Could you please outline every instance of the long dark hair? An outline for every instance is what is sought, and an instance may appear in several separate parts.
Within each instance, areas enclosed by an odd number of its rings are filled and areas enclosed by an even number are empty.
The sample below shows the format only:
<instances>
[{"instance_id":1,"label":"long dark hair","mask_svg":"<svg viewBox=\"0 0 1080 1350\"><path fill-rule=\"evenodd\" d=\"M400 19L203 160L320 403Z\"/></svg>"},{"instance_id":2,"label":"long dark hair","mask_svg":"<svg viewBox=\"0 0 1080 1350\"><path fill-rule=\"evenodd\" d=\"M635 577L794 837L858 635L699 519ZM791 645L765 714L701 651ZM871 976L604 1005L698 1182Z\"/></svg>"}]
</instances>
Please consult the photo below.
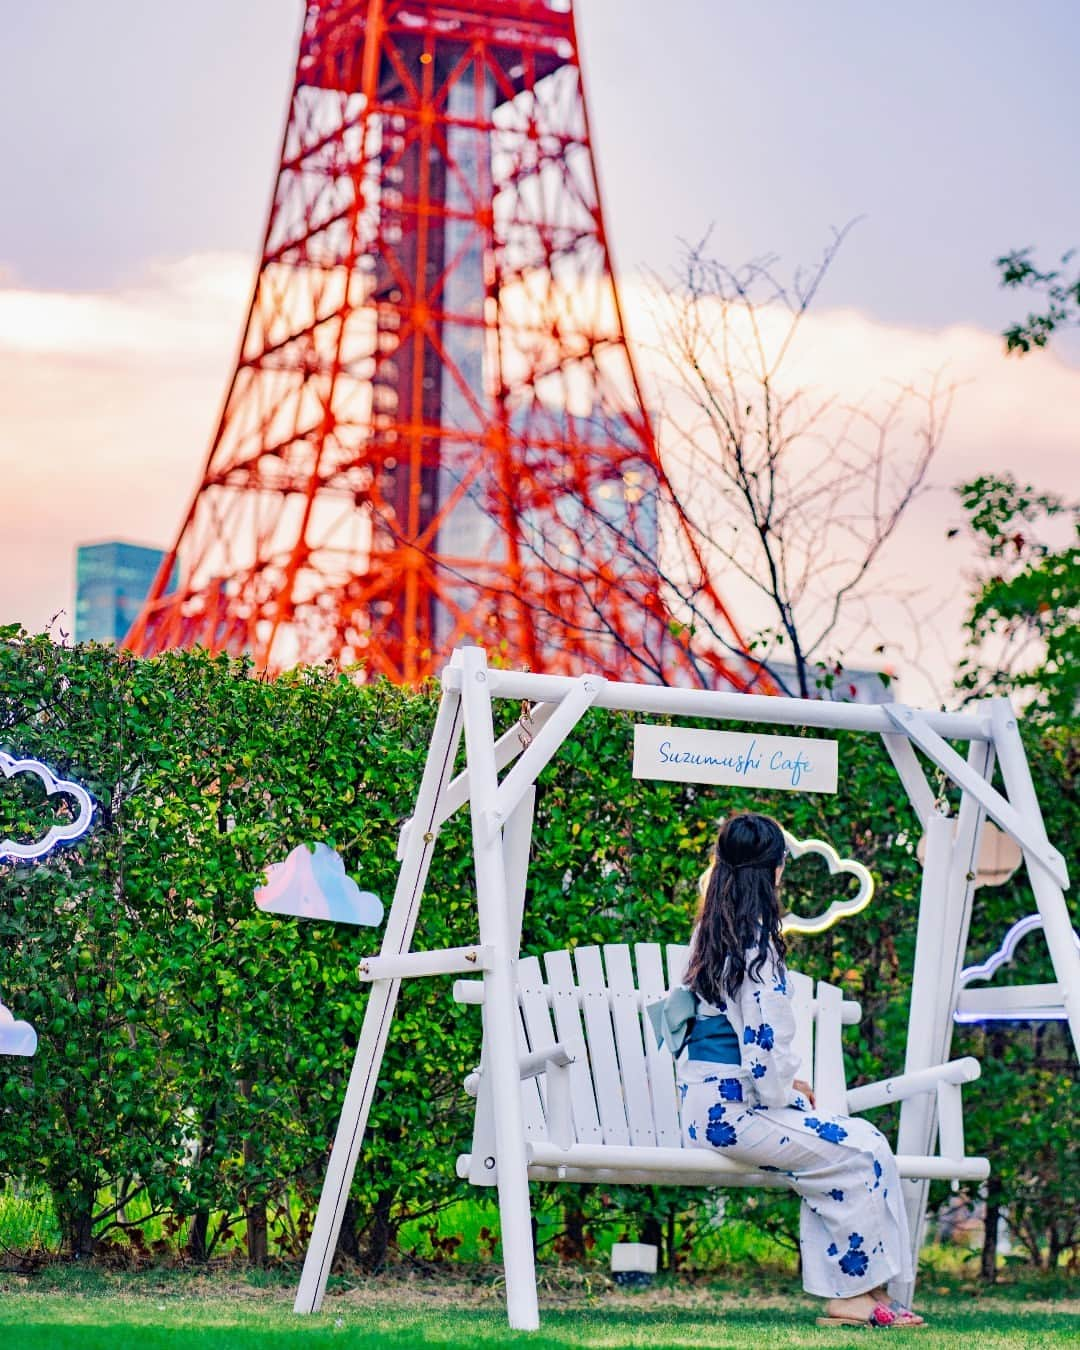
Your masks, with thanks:
<instances>
[{"instance_id":1,"label":"long dark hair","mask_svg":"<svg viewBox=\"0 0 1080 1350\"><path fill-rule=\"evenodd\" d=\"M713 862L699 911L697 927L685 982L700 998L717 1005L724 1003L724 994L734 997L747 974L757 980L771 948L782 962L786 951L780 928L781 919L775 872L784 862L787 847L780 827L772 818L749 812L731 816L720 828L715 845Z\"/></svg>"}]
</instances>

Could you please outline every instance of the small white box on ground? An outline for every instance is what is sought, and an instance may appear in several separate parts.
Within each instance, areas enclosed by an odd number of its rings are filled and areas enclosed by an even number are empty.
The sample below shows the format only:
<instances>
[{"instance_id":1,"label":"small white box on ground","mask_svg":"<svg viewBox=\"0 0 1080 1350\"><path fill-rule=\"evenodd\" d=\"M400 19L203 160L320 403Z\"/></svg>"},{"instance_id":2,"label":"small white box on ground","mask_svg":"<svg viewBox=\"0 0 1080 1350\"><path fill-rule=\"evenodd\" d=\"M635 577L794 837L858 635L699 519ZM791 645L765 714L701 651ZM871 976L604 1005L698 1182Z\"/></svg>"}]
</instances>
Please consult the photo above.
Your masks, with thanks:
<instances>
[{"instance_id":1,"label":"small white box on ground","mask_svg":"<svg viewBox=\"0 0 1080 1350\"><path fill-rule=\"evenodd\" d=\"M625 1273L633 1273L649 1275L656 1275L658 1260L658 1249L654 1244L632 1243L615 1243L611 1250L611 1269L614 1274Z\"/></svg>"}]
</instances>

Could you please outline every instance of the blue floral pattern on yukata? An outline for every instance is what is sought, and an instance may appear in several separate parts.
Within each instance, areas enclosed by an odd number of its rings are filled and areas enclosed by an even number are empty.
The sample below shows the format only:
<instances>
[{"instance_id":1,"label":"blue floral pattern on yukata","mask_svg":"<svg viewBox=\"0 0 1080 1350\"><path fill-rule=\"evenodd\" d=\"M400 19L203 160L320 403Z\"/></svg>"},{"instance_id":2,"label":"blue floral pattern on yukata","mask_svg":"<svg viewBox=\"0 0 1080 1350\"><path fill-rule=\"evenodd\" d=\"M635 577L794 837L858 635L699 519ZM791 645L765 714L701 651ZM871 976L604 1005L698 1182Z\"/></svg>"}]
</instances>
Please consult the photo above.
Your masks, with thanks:
<instances>
[{"instance_id":1,"label":"blue floral pattern on yukata","mask_svg":"<svg viewBox=\"0 0 1080 1350\"><path fill-rule=\"evenodd\" d=\"M840 1259L839 1264L841 1270L848 1276L855 1277L864 1275L869 1265L869 1257L866 1252L862 1250L863 1238L859 1233L852 1233L849 1237L849 1248Z\"/></svg>"},{"instance_id":2,"label":"blue floral pattern on yukata","mask_svg":"<svg viewBox=\"0 0 1080 1350\"><path fill-rule=\"evenodd\" d=\"M763 1023L756 1028L748 1026L744 1027L743 1040L744 1044L748 1045L756 1043L765 1051L770 1051L774 1044L774 1032L772 1026L767 1023Z\"/></svg>"},{"instance_id":3,"label":"blue floral pattern on yukata","mask_svg":"<svg viewBox=\"0 0 1080 1350\"><path fill-rule=\"evenodd\" d=\"M725 1147L735 1144L737 1140L736 1130L732 1124L724 1119L724 1107L718 1104L709 1108L706 1135L708 1142L715 1147Z\"/></svg>"},{"instance_id":4,"label":"blue floral pattern on yukata","mask_svg":"<svg viewBox=\"0 0 1080 1350\"><path fill-rule=\"evenodd\" d=\"M847 1137L847 1131L836 1121L821 1121L814 1117L807 1117L805 1123L808 1128L812 1129L822 1138L829 1142L840 1143Z\"/></svg>"}]
</instances>

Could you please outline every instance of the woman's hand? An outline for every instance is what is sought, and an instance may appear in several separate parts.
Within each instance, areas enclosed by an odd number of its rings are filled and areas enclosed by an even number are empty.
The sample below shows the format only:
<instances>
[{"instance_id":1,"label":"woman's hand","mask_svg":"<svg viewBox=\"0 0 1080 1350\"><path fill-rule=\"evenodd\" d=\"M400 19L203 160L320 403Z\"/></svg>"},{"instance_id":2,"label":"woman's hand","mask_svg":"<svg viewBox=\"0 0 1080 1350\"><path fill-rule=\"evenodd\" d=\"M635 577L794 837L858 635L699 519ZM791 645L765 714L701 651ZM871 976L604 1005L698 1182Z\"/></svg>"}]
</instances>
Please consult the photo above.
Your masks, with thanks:
<instances>
[{"instance_id":1,"label":"woman's hand","mask_svg":"<svg viewBox=\"0 0 1080 1350\"><path fill-rule=\"evenodd\" d=\"M808 1099L811 1107L815 1106L815 1095L807 1082L795 1079L793 1083L794 1089Z\"/></svg>"}]
</instances>

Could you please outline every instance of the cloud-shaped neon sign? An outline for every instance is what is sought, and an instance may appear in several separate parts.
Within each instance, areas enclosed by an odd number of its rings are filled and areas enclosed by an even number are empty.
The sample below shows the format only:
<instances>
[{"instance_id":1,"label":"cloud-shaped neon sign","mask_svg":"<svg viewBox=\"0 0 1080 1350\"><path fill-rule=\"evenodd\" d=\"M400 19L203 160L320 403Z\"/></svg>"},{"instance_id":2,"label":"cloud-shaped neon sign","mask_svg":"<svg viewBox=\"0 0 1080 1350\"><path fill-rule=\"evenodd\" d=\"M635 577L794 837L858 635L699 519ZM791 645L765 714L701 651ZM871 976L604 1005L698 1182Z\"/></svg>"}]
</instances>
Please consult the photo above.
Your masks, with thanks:
<instances>
[{"instance_id":1,"label":"cloud-shaped neon sign","mask_svg":"<svg viewBox=\"0 0 1080 1350\"><path fill-rule=\"evenodd\" d=\"M323 920L375 927L382 923L384 908L377 896L361 889L346 873L344 863L335 851L325 844L317 843L312 850L302 843L289 854L285 861L266 868L267 884L255 891L255 903L266 912L316 920Z\"/></svg>"},{"instance_id":2,"label":"cloud-shaped neon sign","mask_svg":"<svg viewBox=\"0 0 1080 1350\"><path fill-rule=\"evenodd\" d=\"M16 1020L8 1008L0 1002L0 1054L29 1057L35 1054L37 1047L37 1036L33 1026L24 1021Z\"/></svg>"},{"instance_id":3,"label":"cloud-shaped neon sign","mask_svg":"<svg viewBox=\"0 0 1080 1350\"><path fill-rule=\"evenodd\" d=\"M852 859L842 859L834 848L826 841L818 839L797 840L785 830L784 835L792 857L798 858L810 853L824 857L830 875L850 875L858 878L859 888L853 896L832 902L822 914L805 918L790 912L784 916L781 924L783 933L797 933L812 934L824 931L843 918L857 913L866 908L874 893L875 886L872 875L864 865Z\"/></svg>"},{"instance_id":4,"label":"cloud-shaped neon sign","mask_svg":"<svg viewBox=\"0 0 1080 1350\"><path fill-rule=\"evenodd\" d=\"M71 822L50 827L44 836L30 844L21 844L11 839L0 839L0 860L6 857L22 861L34 860L43 857L58 845L79 839L89 831L93 820L93 802L88 792L77 782L57 778L43 762L29 758L16 758L0 750L0 772L8 779L20 773L31 773L41 780L48 796L60 795L72 798L79 808Z\"/></svg>"},{"instance_id":5,"label":"cloud-shaped neon sign","mask_svg":"<svg viewBox=\"0 0 1080 1350\"><path fill-rule=\"evenodd\" d=\"M1021 987L1018 993L1035 996L1035 1002L1010 1003L1010 992L1015 986L997 984L994 977L1001 968L1013 962L1019 943L1032 932L1043 929L1042 916L1036 913L1025 916L1012 925L1005 935L1001 947L981 964L963 968L958 983L960 1006L953 1015L957 1022L1038 1021L1065 1020L1067 1016L1059 988L1053 984L1049 985ZM981 991L972 991L972 1000L978 998L978 1007L965 1007L964 991L976 983L983 983L987 988ZM1080 936L1074 929L1072 938L1080 951Z\"/></svg>"}]
</instances>

